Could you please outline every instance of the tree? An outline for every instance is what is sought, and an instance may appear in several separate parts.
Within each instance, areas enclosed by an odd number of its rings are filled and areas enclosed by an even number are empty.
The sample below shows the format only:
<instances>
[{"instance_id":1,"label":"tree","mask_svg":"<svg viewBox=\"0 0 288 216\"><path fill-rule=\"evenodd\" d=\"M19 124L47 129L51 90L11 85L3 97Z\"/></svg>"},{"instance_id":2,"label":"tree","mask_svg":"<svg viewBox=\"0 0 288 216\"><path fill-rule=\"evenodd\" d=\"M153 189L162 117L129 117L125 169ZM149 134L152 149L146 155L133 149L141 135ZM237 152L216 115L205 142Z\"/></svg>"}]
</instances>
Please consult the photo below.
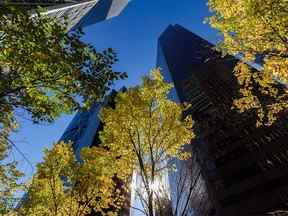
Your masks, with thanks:
<instances>
[{"instance_id":1,"label":"tree","mask_svg":"<svg viewBox=\"0 0 288 216\"><path fill-rule=\"evenodd\" d=\"M173 157L178 158L186 158L191 156L182 149L183 145L189 143L193 137L192 128L192 121L190 117L183 117L182 112L185 106L182 106L168 99L168 94L172 86L164 82L159 70L153 70L150 77L144 77L141 86L134 87L129 89L123 93L119 93L116 99L116 103L115 108L104 108L101 114L101 118L104 124L104 128L100 135L102 145L109 149L110 154L119 159L124 171L128 169L129 171L133 170L141 180L141 186L138 185L137 193L141 194L145 197L141 211L147 215L151 216L155 216L155 193L157 193L156 187L169 167L168 160Z\"/></svg>"},{"instance_id":2,"label":"tree","mask_svg":"<svg viewBox=\"0 0 288 216\"><path fill-rule=\"evenodd\" d=\"M195 191L200 173L199 168L195 166L196 160L195 156L193 156L187 160L183 161L177 160L175 162L177 169L173 174L177 177L174 177L174 183L175 187L171 196L171 204L174 198L174 205L172 213L169 215L174 216L185 216L193 214L197 215L196 213L198 209L193 208L194 199L198 199L198 197L195 197ZM164 216L163 214L159 216ZM196 195L199 196L199 194Z\"/></svg>"},{"instance_id":3,"label":"tree","mask_svg":"<svg viewBox=\"0 0 288 216\"><path fill-rule=\"evenodd\" d=\"M236 1L232 0L209 0L208 4L211 10L214 14L209 19L211 26L219 30L223 37L223 41L218 45L225 55L227 53L234 55L239 55L243 57L243 61L240 61L234 70L239 82L242 87L240 91L241 97L235 101L234 105L242 112L251 109L257 109L259 119L258 123L263 123L272 124L276 119L279 113L286 111L288 106L287 102L288 96L286 85L288 81L288 75L287 71L288 65L288 30L287 26L288 20L288 2L285 0L265 0L261 1L255 0L240 0ZM263 61L263 67L260 71L253 69L243 62L253 61L259 56Z\"/></svg>"},{"instance_id":4,"label":"tree","mask_svg":"<svg viewBox=\"0 0 288 216\"><path fill-rule=\"evenodd\" d=\"M116 215L124 200L121 194L121 188L117 188L117 182L114 180L115 176L115 164L107 150L98 147L86 148L82 149L81 156L82 162L77 161L74 154L70 143L59 142L50 150L45 150L44 162L38 164L37 171L30 185L24 200L20 208L16 211L16 215L39 216L43 215L56 216L80 216L89 215L92 211L101 213L101 215L107 215L111 216Z\"/></svg>"},{"instance_id":5,"label":"tree","mask_svg":"<svg viewBox=\"0 0 288 216\"><path fill-rule=\"evenodd\" d=\"M1 131L0 132L0 215L6 215L14 206L14 204L18 201L16 200L15 199L15 193L21 189L22 185L19 181L17 180L23 176L23 173L19 172L16 167L17 166L17 162L12 160L8 160L7 155L9 154L11 147L7 142L9 142L8 136L10 131L9 128L7 128Z\"/></svg>"},{"instance_id":6,"label":"tree","mask_svg":"<svg viewBox=\"0 0 288 216\"><path fill-rule=\"evenodd\" d=\"M115 80L126 77L125 73L114 72L111 67L117 60L116 55L112 49L108 49L98 53L92 46L81 41L80 38L83 33L79 30L68 34L66 34L65 26L58 24L56 20L42 14L38 10L36 15L32 17L27 10L16 8L6 7L2 12L0 22L0 30L1 34L0 43L0 63L1 67L0 74L0 123L2 123L8 114L12 112L17 108L23 108L30 114L35 121L52 121L64 112L71 112L81 107L81 103L85 108L101 98Z\"/></svg>"},{"instance_id":7,"label":"tree","mask_svg":"<svg viewBox=\"0 0 288 216\"><path fill-rule=\"evenodd\" d=\"M182 160L174 159L170 162L177 168L173 171L169 171L169 181L174 182L168 186L166 181L160 181L154 189L154 197L155 201L154 203L155 215L160 216L184 216L191 215L192 213L196 215L197 210L198 211L197 207L193 208L194 199L198 198L193 196L195 196L195 191L198 178L200 174L197 169L196 173L193 166L195 161L192 157L187 160ZM145 194L137 193L141 203L145 203Z\"/></svg>"},{"instance_id":8,"label":"tree","mask_svg":"<svg viewBox=\"0 0 288 216\"><path fill-rule=\"evenodd\" d=\"M112 66L117 60L115 52L111 49L104 50L103 52L98 52L90 45L80 40L83 33L80 29L67 35L65 25L59 24L56 20L41 14L39 8L36 12L32 17L29 11L23 8L1 5L0 12L0 130L0 146L1 152L0 163L0 175L1 191L9 185L15 185L15 181L20 175L16 174L15 163L10 164L13 172L9 172L3 160L7 159L7 154L9 147L9 135L15 128L16 123L15 110L23 109L27 114L31 116L34 122L44 121L51 122L61 115L61 113L69 113L81 108L88 108L91 104L102 98L105 93L114 81L126 77L125 73L116 72L112 70ZM12 177L13 173L17 175ZM5 178L8 176L12 178Z\"/></svg>"}]
</instances>

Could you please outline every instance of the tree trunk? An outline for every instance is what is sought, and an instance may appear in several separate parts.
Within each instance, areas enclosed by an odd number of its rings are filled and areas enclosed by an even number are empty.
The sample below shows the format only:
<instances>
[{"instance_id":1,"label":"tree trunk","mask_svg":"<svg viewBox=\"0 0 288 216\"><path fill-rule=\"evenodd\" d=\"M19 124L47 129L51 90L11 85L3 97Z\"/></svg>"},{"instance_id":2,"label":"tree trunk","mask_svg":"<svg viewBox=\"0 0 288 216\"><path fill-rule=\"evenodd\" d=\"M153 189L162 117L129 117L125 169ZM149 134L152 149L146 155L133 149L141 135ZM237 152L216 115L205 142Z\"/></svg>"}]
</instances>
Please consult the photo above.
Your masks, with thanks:
<instances>
[{"instance_id":1,"label":"tree trunk","mask_svg":"<svg viewBox=\"0 0 288 216\"><path fill-rule=\"evenodd\" d=\"M153 190L152 192L150 191L149 190L148 197L148 210L149 216L154 216L154 210L153 207L154 209L153 202Z\"/></svg>"}]
</instances>

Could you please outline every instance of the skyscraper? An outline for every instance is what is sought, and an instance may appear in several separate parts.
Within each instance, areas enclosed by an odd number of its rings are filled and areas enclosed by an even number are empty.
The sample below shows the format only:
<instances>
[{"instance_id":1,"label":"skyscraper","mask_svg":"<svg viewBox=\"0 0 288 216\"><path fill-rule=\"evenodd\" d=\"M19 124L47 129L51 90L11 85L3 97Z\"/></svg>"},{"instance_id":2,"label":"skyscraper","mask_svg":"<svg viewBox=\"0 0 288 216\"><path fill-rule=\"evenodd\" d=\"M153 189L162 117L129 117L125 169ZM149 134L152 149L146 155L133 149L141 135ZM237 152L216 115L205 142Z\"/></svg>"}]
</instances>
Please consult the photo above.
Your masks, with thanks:
<instances>
[{"instance_id":1,"label":"skyscraper","mask_svg":"<svg viewBox=\"0 0 288 216\"><path fill-rule=\"evenodd\" d=\"M100 129L101 131L101 122L98 115L99 115L101 109L106 102L105 99L103 102L99 102L94 104L88 111L84 112L77 112L73 119L68 126L60 139L60 140L65 141L71 141L73 142L73 146L74 152L78 160L80 159L80 153L82 148L84 147L88 147L92 146L95 139L97 139L98 134L97 134Z\"/></svg>"},{"instance_id":2,"label":"skyscraper","mask_svg":"<svg viewBox=\"0 0 288 216\"><path fill-rule=\"evenodd\" d=\"M183 102L188 102L192 104L187 113L191 114L195 123L195 130L198 136L193 145L194 154L196 158L195 167L200 167L198 178L202 185L200 189L203 199L199 201L198 188L192 193L196 199L191 202L199 216L213 215L222 216L241 216L256 215L263 216L273 211L287 209L288 193L288 147L287 142L288 138L287 117L283 116L270 127L256 127L254 111L241 114L231 108L233 100L237 95L239 86L232 72L237 60L230 56L221 59L220 54L213 50L213 45L198 36L178 25L171 25L161 35L158 42L158 53L157 66L161 67L166 80L174 82L175 90L171 94L171 98Z\"/></svg>"},{"instance_id":3,"label":"skyscraper","mask_svg":"<svg viewBox=\"0 0 288 216\"><path fill-rule=\"evenodd\" d=\"M64 23L64 19L66 16L68 25L68 30L73 30L82 27L82 28L104 20L106 20L119 15L126 6L130 0L20 0L10 0L9 4L19 5L24 6L28 8L34 8L38 5L47 9L47 11L42 13L55 18L57 18L60 22ZM0 3L1 6L1 0Z\"/></svg>"},{"instance_id":4,"label":"skyscraper","mask_svg":"<svg viewBox=\"0 0 288 216\"><path fill-rule=\"evenodd\" d=\"M103 124L100 118L100 112L103 107L115 107L115 98L117 94L117 91L113 90L105 97L100 101L96 103L87 111L80 111L76 113L76 114L64 132L60 140L65 142L72 141L72 146L77 160L81 161L80 153L82 148L87 147L99 146L101 142L99 136L99 132L103 130ZM129 206L130 198L128 194L123 191L125 197L126 195L126 200L124 204L121 209L118 213L122 216L129 216ZM115 179L118 189L122 190L123 185L121 181ZM125 92L127 88L123 87L118 91ZM101 215L98 213L92 213L89 215Z\"/></svg>"},{"instance_id":5,"label":"skyscraper","mask_svg":"<svg viewBox=\"0 0 288 216\"><path fill-rule=\"evenodd\" d=\"M99 133L103 128L103 124L100 119L100 112L103 107L108 106L113 107L115 102L114 100L117 93L115 90L112 90L110 94L105 97L100 101L96 103L87 111L78 111L64 132L60 139L61 140L66 142L71 141L73 142L73 146L74 152L78 160L80 159L80 153L82 148L96 146L100 144ZM124 86L120 91L125 91Z\"/></svg>"},{"instance_id":6,"label":"skyscraper","mask_svg":"<svg viewBox=\"0 0 288 216\"><path fill-rule=\"evenodd\" d=\"M195 44L195 42L192 44L186 40L191 39L190 36L186 38L184 37L180 37L181 32L175 32L177 27L181 30L180 26L170 26L163 32L158 41L157 66L161 68L162 74L167 82L170 82L174 84L174 87L170 93L170 99L171 99L177 102L186 102L189 100L185 100L184 90L182 87L181 79L184 79L189 76L189 68L183 63L190 62L190 56L193 62L198 58L194 55L194 61L191 51L191 45ZM200 165L198 159L196 158L196 154L192 154L193 156L192 160L191 179L194 185L192 192L191 198L190 208L192 208L193 216L204 216L213 215L214 210L211 201L208 196L207 187L206 183L204 180ZM175 184L176 179L178 178L177 173L171 173L169 177L171 191L172 205L175 206L175 195L177 188L177 184ZM177 160L177 169L182 169L181 166L187 166L182 162ZM184 40L183 42L180 40ZM195 151L195 147L193 150Z\"/></svg>"}]
</instances>

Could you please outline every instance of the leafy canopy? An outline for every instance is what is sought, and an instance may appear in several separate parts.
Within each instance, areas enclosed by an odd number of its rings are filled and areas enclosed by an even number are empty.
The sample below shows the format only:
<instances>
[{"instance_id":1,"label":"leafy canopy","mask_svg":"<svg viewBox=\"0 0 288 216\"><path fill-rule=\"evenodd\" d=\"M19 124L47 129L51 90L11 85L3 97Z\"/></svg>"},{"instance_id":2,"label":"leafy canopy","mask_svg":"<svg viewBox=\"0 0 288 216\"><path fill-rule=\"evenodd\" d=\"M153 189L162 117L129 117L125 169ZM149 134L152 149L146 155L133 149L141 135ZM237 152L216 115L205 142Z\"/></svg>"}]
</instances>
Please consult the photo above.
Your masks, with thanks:
<instances>
[{"instance_id":1,"label":"leafy canopy","mask_svg":"<svg viewBox=\"0 0 288 216\"><path fill-rule=\"evenodd\" d=\"M279 83L288 83L288 75L287 71L288 65L288 4L287 0L215 0L209 0L208 4L211 10L214 14L209 19L210 25L220 31L225 39L219 45L223 52L234 55L241 54L245 61L254 61L257 56L263 59L263 70L259 71L250 68L241 61L235 69L235 73L242 88L240 93L243 97L235 101L235 105L242 111L254 108L258 111L259 123L265 122L271 124L276 118L278 113L287 109L287 89Z\"/></svg>"},{"instance_id":2,"label":"leafy canopy","mask_svg":"<svg viewBox=\"0 0 288 216\"><path fill-rule=\"evenodd\" d=\"M100 135L103 145L109 148L110 152L115 154L128 163L125 166L133 169L139 166L138 161L139 157L147 156L149 159L145 160L145 164L149 166L155 162L159 162L171 157L183 156L181 149L185 143L190 143L193 136L191 129L193 124L190 117L183 119L182 112L185 109L180 105L168 99L168 94L172 86L164 81L162 76L159 70L153 70L150 77L144 77L142 85L137 87L129 88L125 93L119 93L116 99L116 104L115 108L105 107L101 113L101 119L104 124L104 128Z\"/></svg>"},{"instance_id":3,"label":"leafy canopy","mask_svg":"<svg viewBox=\"0 0 288 216\"><path fill-rule=\"evenodd\" d=\"M153 186L163 173L163 170L169 168L168 161L173 158L186 158L190 155L185 153L182 148L184 144L188 144L193 137L192 128L192 121L189 117L183 118L182 113L184 107L168 99L168 94L172 87L172 85L164 82L159 69L151 71L151 77L145 76L141 85L129 89L123 93L119 93L116 99L116 103L115 108L104 108L101 114L101 119L104 124L104 128L100 135L104 147L108 148L111 155L118 159L118 163L123 167L120 172L125 174L135 170L141 177L144 187L144 192L146 198L144 207L146 215L154 216L154 193Z\"/></svg>"},{"instance_id":4,"label":"leafy canopy","mask_svg":"<svg viewBox=\"0 0 288 216\"><path fill-rule=\"evenodd\" d=\"M34 177L29 188L21 208L17 210L17 215L38 216L46 215L53 216L65 216L63 215L79 216L86 215L92 212L99 212L103 215L116 215L117 209L121 207L123 200L120 189L116 185L116 181L113 180L115 169L114 163L108 151L102 148L95 147L82 149L82 162L77 161L74 154L70 143L59 142L55 144L51 150L45 150L44 162L40 163L37 168L37 172Z\"/></svg>"},{"instance_id":5,"label":"leafy canopy","mask_svg":"<svg viewBox=\"0 0 288 216\"><path fill-rule=\"evenodd\" d=\"M107 49L102 52L98 52L90 45L80 40L83 33L79 30L68 34L65 29L65 25L59 24L56 20L42 14L37 9L37 14L33 16L25 9L8 7L1 10L0 27L0 109L0 123L3 123L5 117L17 108L23 108L30 114L35 121L52 121L64 112L70 112L81 107L81 103L85 108L102 97L111 84L117 79L126 77L125 73L114 72L111 67L117 60L116 55L112 49Z\"/></svg>"},{"instance_id":6,"label":"leafy canopy","mask_svg":"<svg viewBox=\"0 0 288 216\"><path fill-rule=\"evenodd\" d=\"M16 125L15 110L21 109L26 111L32 118L35 122L42 121L46 121L50 122L59 117L61 113L69 113L79 108L85 108L96 101L101 98L115 80L125 78L127 74L112 71L112 66L117 60L116 55L112 49L107 49L102 52L98 52L90 45L80 40L83 34L80 30L67 34L65 25L59 24L56 20L40 14L40 8L33 17L26 9L9 6L1 5L0 10L0 198L0 208L5 209L12 205L6 200L10 200L17 186L17 180L21 175L16 169L16 163L7 162L10 147L9 142L9 134L16 129Z\"/></svg>"}]
</instances>

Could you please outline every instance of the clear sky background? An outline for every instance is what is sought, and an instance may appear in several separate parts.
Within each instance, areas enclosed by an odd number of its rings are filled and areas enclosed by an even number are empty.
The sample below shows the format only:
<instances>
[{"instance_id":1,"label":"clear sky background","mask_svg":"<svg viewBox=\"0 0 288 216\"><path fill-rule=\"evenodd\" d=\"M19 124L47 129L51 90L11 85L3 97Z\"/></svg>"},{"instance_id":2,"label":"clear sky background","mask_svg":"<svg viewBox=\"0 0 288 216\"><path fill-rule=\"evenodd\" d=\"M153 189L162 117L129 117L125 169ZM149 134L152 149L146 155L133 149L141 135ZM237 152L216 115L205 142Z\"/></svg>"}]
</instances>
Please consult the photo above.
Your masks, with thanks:
<instances>
[{"instance_id":1,"label":"clear sky background","mask_svg":"<svg viewBox=\"0 0 288 216\"><path fill-rule=\"evenodd\" d=\"M151 69L155 67L157 51L157 41L159 36L169 24L179 24L209 41L215 44L219 38L216 31L210 28L209 24L203 24L204 18L210 15L206 4L207 0L131 0L126 8L121 15L115 18L95 24L84 29L86 34L84 40L94 45L98 51L109 47L113 48L117 53L120 61L115 65L115 70L127 72L129 77L124 81L117 82L114 87L117 89L124 85L128 87L139 83L142 76L148 73ZM73 115L64 115L53 124L46 124L36 125L22 117L19 118L21 126L18 133L13 136L13 139L19 148L29 160L31 164L27 163L19 153L15 152L15 157L20 159L20 167L26 174L29 178L35 170L35 165L41 161L43 155L42 151L45 147L50 148L54 142L58 140L73 117ZM20 112L19 116L23 116Z\"/></svg>"}]
</instances>

